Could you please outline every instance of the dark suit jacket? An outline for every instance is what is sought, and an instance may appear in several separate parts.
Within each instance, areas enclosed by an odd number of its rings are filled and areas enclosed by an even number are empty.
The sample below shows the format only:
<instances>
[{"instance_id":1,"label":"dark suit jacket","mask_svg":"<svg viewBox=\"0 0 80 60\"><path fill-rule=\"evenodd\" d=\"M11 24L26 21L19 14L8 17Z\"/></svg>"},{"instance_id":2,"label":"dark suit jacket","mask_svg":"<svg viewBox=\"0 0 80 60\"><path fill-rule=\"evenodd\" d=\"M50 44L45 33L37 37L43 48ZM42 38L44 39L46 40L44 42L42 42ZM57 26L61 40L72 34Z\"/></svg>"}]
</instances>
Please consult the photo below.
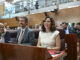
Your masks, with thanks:
<instances>
[{"instance_id":1,"label":"dark suit jacket","mask_svg":"<svg viewBox=\"0 0 80 60\"><path fill-rule=\"evenodd\" d=\"M24 32L24 33L21 43L22 44L30 45L34 45L34 39L35 41L34 36L34 32L30 30L27 28L26 28ZM20 28L17 33L17 42L18 44L18 40L21 30Z\"/></svg>"},{"instance_id":2,"label":"dark suit jacket","mask_svg":"<svg viewBox=\"0 0 80 60\"><path fill-rule=\"evenodd\" d=\"M9 42L11 38L10 33L8 32L6 32L5 36L4 34L5 43L9 43Z\"/></svg>"},{"instance_id":3,"label":"dark suit jacket","mask_svg":"<svg viewBox=\"0 0 80 60\"><path fill-rule=\"evenodd\" d=\"M80 39L80 29L78 28L74 28L75 32L76 33L78 38Z\"/></svg>"},{"instance_id":4,"label":"dark suit jacket","mask_svg":"<svg viewBox=\"0 0 80 60\"><path fill-rule=\"evenodd\" d=\"M66 31L64 30L68 30L69 32L69 34L73 34L74 32L74 28L72 27L68 27L65 29L63 29L65 32L66 35Z\"/></svg>"},{"instance_id":5,"label":"dark suit jacket","mask_svg":"<svg viewBox=\"0 0 80 60\"><path fill-rule=\"evenodd\" d=\"M75 29L73 27L69 27L69 33L71 34L75 33Z\"/></svg>"}]
</instances>

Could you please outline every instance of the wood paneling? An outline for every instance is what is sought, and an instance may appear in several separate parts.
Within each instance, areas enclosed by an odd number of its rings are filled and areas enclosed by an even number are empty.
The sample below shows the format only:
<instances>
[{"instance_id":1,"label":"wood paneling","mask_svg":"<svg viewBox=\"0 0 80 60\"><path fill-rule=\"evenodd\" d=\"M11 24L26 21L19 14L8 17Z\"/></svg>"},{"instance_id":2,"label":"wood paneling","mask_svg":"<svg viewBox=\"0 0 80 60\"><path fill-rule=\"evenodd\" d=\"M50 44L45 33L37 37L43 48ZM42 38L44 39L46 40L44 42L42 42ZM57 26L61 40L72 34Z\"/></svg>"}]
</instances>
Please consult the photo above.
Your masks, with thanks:
<instances>
[{"instance_id":1,"label":"wood paneling","mask_svg":"<svg viewBox=\"0 0 80 60\"><path fill-rule=\"evenodd\" d=\"M9 19L0 19L0 22L4 23L8 23L6 24L10 27L17 27L19 25L18 20L17 22L15 18L11 18Z\"/></svg>"},{"instance_id":2,"label":"wood paneling","mask_svg":"<svg viewBox=\"0 0 80 60\"><path fill-rule=\"evenodd\" d=\"M72 8L60 10L59 9L58 14L52 13L53 12L48 12L48 15L54 18L55 21L56 19L56 23L59 24L63 22L76 22L74 23L80 22L80 7L74 7L76 8Z\"/></svg>"},{"instance_id":3,"label":"wood paneling","mask_svg":"<svg viewBox=\"0 0 80 60\"><path fill-rule=\"evenodd\" d=\"M57 25L58 23L58 25L61 24L63 22L76 22L74 23L80 22L80 7L74 7L76 8L71 8L59 10L57 14L53 12L47 12L48 15L54 18L54 19ZM29 20L29 27L31 25L40 24L41 22L45 17L44 13L37 13L39 14L35 14L27 15L27 16ZM10 27L14 26L14 27L19 25L18 20L17 22L15 18L10 18L12 19L3 19L3 21L0 20L0 22L4 22L2 23L7 22Z\"/></svg>"},{"instance_id":4,"label":"wood paneling","mask_svg":"<svg viewBox=\"0 0 80 60\"><path fill-rule=\"evenodd\" d=\"M77 7L73 8L69 8L60 10L59 9L57 14L53 12L47 12L48 15L54 18L54 19L57 25L58 23L58 25L61 24L63 22L76 22L74 23L80 22L80 7ZM44 13L38 13L40 14L36 14L28 15L28 16L30 23L29 21L29 25L40 24L41 22L45 17Z\"/></svg>"},{"instance_id":5,"label":"wood paneling","mask_svg":"<svg viewBox=\"0 0 80 60\"><path fill-rule=\"evenodd\" d=\"M41 22L45 17L44 13L37 13L39 14L35 14L29 15L27 16L29 20L29 25L40 24Z\"/></svg>"},{"instance_id":6,"label":"wood paneling","mask_svg":"<svg viewBox=\"0 0 80 60\"><path fill-rule=\"evenodd\" d=\"M43 13L37 13L39 14L35 14L29 15L27 16L29 20L29 25L28 23L29 27L31 25L37 24L40 24L41 22L44 18L45 17ZM18 20L17 22L15 18L11 18L9 19L0 19L0 22L5 23L7 23L9 27L14 27L19 26Z\"/></svg>"}]
</instances>

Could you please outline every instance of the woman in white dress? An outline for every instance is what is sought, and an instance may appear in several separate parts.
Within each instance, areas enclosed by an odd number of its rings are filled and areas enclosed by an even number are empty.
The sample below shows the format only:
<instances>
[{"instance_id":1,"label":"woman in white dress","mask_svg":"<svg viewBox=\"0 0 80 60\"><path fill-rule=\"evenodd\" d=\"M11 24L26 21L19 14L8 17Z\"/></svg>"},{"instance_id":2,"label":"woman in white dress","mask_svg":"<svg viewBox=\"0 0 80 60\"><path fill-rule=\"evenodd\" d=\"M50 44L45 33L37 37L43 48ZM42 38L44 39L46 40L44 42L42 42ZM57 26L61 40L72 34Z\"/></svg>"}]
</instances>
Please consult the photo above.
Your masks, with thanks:
<instances>
[{"instance_id":1,"label":"woman in white dress","mask_svg":"<svg viewBox=\"0 0 80 60\"><path fill-rule=\"evenodd\" d=\"M46 17L44 21L43 19L41 30L42 29L39 33L39 37L37 46L46 47L48 49L50 49L53 50L51 49L56 50L60 50L60 40L59 31L56 30L55 23L53 19L54 18L48 17Z\"/></svg>"}]
</instances>

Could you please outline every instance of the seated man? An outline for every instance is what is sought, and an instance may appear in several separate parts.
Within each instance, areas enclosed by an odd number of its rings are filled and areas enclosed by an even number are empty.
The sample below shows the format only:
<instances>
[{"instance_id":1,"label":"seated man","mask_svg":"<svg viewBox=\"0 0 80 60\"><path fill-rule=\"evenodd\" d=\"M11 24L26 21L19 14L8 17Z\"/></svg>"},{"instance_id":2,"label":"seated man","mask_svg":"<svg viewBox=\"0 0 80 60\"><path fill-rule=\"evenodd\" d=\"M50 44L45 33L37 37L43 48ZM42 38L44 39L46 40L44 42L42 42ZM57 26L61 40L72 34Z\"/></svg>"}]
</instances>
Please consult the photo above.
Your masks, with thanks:
<instances>
[{"instance_id":1,"label":"seated man","mask_svg":"<svg viewBox=\"0 0 80 60\"><path fill-rule=\"evenodd\" d=\"M74 29L76 34L77 34L77 37L80 38L80 22L78 22L75 27Z\"/></svg>"},{"instance_id":2,"label":"seated man","mask_svg":"<svg viewBox=\"0 0 80 60\"><path fill-rule=\"evenodd\" d=\"M34 32L29 29L27 25L28 25L28 19L25 17L19 17L19 23L21 28L19 30L18 28L17 39L17 43L20 44L33 45L34 45Z\"/></svg>"},{"instance_id":3,"label":"seated man","mask_svg":"<svg viewBox=\"0 0 80 60\"><path fill-rule=\"evenodd\" d=\"M63 21L61 25L62 27L65 32L65 34L73 34L74 32L74 28L73 27L69 27L68 24L69 23L64 22Z\"/></svg>"},{"instance_id":4,"label":"seated man","mask_svg":"<svg viewBox=\"0 0 80 60\"><path fill-rule=\"evenodd\" d=\"M8 31L7 33L3 23L0 23L0 43L8 43L10 40L10 33Z\"/></svg>"}]
</instances>

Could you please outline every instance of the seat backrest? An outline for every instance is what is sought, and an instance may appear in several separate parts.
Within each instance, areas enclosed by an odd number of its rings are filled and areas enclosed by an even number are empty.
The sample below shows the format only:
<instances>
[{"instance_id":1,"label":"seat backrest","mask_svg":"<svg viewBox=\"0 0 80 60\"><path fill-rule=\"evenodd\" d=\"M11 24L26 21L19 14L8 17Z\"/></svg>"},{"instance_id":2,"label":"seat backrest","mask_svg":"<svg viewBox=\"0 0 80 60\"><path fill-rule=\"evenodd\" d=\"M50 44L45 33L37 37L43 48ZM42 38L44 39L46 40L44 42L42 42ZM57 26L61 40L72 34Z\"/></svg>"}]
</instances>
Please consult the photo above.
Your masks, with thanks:
<instances>
[{"instance_id":1,"label":"seat backrest","mask_svg":"<svg viewBox=\"0 0 80 60\"><path fill-rule=\"evenodd\" d=\"M35 35L35 39L38 39L39 35L39 30L35 31L34 30Z\"/></svg>"},{"instance_id":2,"label":"seat backrest","mask_svg":"<svg viewBox=\"0 0 80 60\"><path fill-rule=\"evenodd\" d=\"M16 40L17 34L17 30L10 30L7 32L9 32L11 36L11 40L8 42L15 42Z\"/></svg>"},{"instance_id":3,"label":"seat backrest","mask_svg":"<svg viewBox=\"0 0 80 60\"><path fill-rule=\"evenodd\" d=\"M67 55L66 60L77 60L77 35L75 34L67 34L65 35L65 39L67 46Z\"/></svg>"},{"instance_id":4,"label":"seat backrest","mask_svg":"<svg viewBox=\"0 0 80 60\"><path fill-rule=\"evenodd\" d=\"M61 44L60 51L65 50L65 39L61 39Z\"/></svg>"},{"instance_id":5,"label":"seat backrest","mask_svg":"<svg viewBox=\"0 0 80 60\"><path fill-rule=\"evenodd\" d=\"M64 50L65 48L65 31L62 29L57 29L60 33L59 32L61 42L61 46L60 51Z\"/></svg>"},{"instance_id":6,"label":"seat backrest","mask_svg":"<svg viewBox=\"0 0 80 60\"><path fill-rule=\"evenodd\" d=\"M59 32L60 36L60 39L65 39L65 31L62 29L57 29L60 33Z\"/></svg>"},{"instance_id":7,"label":"seat backrest","mask_svg":"<svg viewBox=\"0 0 80 60\"><path fill-rule=\"evenodd\" d=\"M40 30L34 30L35 39L34 42L34 46L36 46L38 41L39 31Z\"/></svg>"}]
</instances>

